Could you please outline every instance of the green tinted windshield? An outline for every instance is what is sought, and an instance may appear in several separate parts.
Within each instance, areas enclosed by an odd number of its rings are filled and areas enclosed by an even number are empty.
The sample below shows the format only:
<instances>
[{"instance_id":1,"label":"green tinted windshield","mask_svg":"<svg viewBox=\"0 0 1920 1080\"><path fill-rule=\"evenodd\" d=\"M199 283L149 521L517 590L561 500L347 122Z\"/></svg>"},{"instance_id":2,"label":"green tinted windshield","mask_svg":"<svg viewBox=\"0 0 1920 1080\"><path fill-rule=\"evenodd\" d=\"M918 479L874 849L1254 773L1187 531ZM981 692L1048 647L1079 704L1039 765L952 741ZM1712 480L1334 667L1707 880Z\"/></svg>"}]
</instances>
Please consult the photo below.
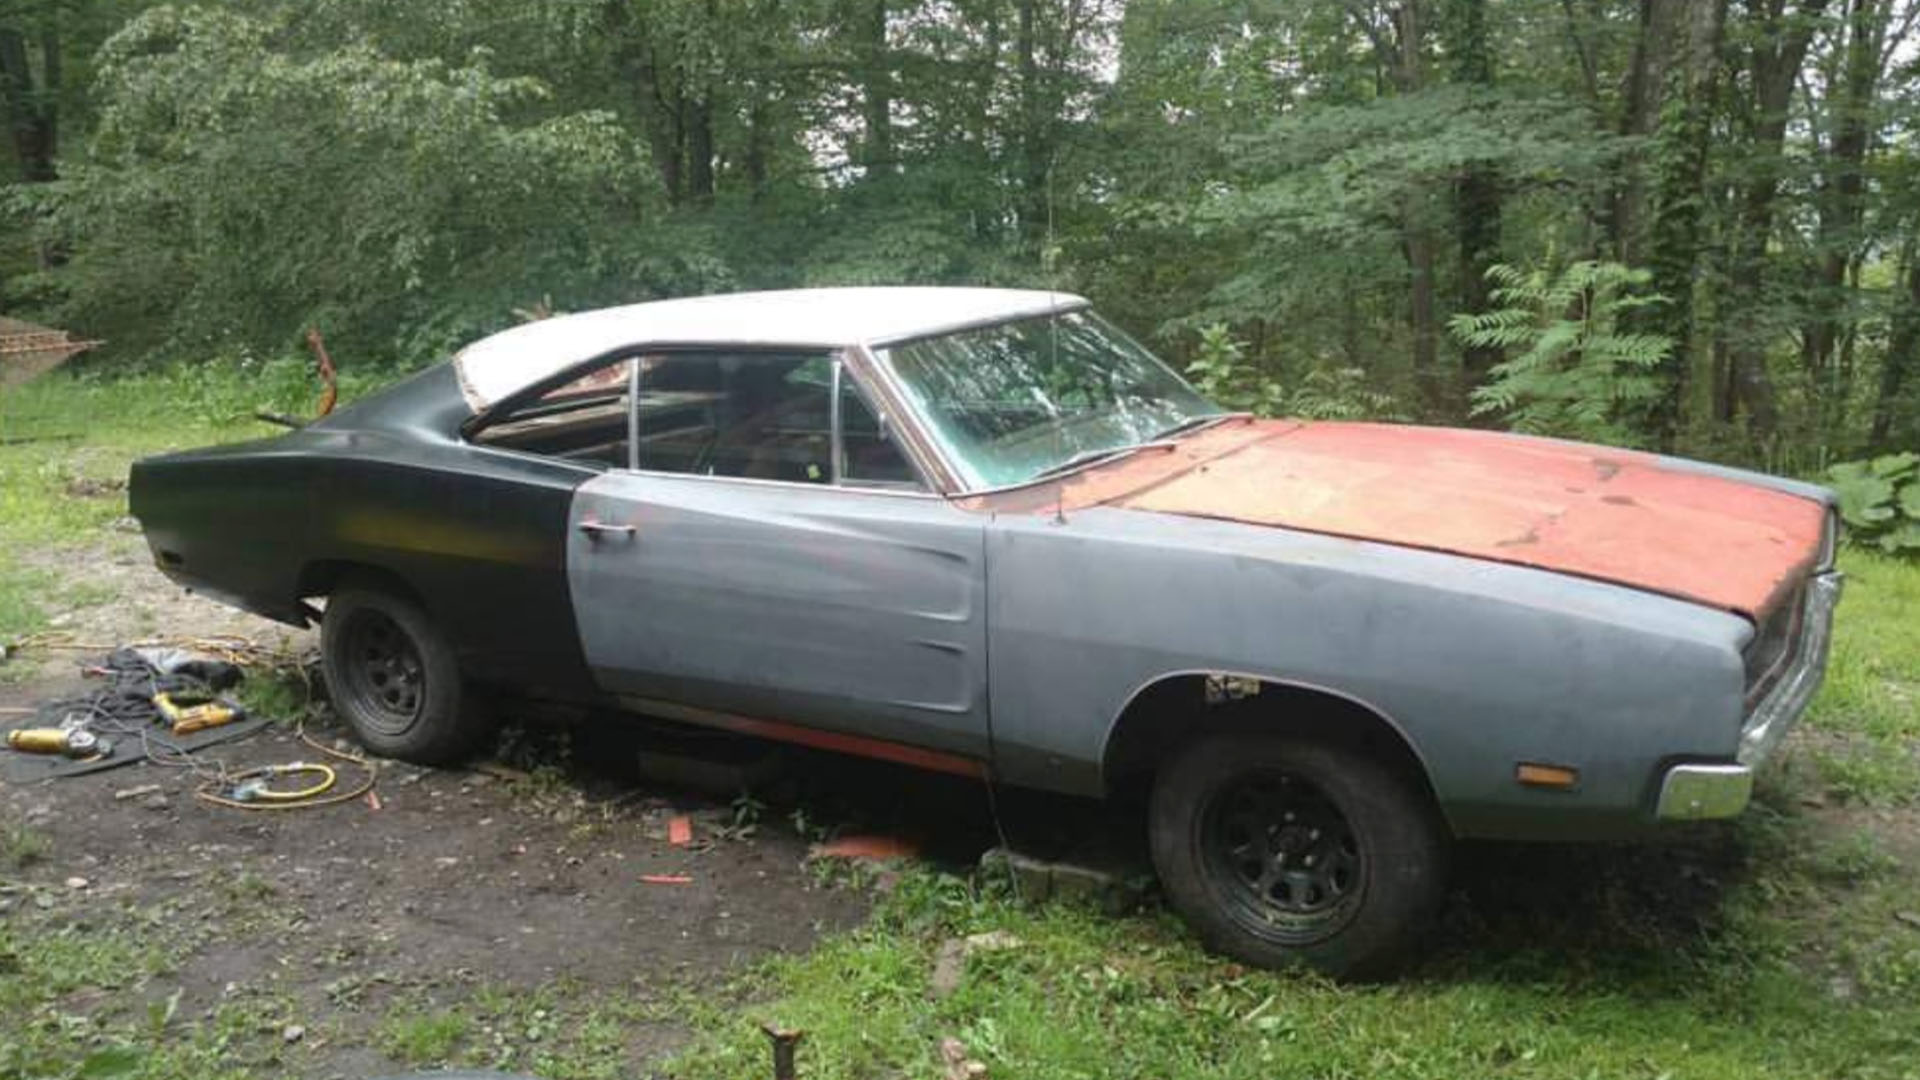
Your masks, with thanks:
<instances>
[{"instance_id":1,"label":"green tinted windshield","mask_svg":"<svg viewBox=\"0 0 1920 1080\"><path fill-rule=\"evenodd\" d=\"M972 489L1018 484L1081 456L1152 440L1165 431L1222 412L1144 348L1093 313L1082 310L962 331L891 347L881 353Z\"/></svg>"}]
</instances>

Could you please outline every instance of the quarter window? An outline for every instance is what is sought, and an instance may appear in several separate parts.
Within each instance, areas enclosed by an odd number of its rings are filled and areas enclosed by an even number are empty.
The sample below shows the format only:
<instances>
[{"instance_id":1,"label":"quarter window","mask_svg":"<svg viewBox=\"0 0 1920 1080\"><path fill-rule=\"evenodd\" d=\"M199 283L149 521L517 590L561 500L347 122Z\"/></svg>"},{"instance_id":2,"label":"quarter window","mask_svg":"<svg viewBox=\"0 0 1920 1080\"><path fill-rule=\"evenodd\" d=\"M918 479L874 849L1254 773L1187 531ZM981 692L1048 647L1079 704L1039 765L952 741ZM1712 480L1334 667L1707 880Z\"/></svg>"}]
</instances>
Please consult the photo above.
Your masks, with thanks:
<instances>
[{"instance_id":1,"label":"quarter window","mask_svg":"<svg viewBox=\"0 0 1920 1080\"><path fill-rule=\"evenodd\" d=\"M629 461L628 418L632 357L605 365L506 411L471 437L478 444L516 450L607 467L625 467Z\"/></svg>"}]
</instances>

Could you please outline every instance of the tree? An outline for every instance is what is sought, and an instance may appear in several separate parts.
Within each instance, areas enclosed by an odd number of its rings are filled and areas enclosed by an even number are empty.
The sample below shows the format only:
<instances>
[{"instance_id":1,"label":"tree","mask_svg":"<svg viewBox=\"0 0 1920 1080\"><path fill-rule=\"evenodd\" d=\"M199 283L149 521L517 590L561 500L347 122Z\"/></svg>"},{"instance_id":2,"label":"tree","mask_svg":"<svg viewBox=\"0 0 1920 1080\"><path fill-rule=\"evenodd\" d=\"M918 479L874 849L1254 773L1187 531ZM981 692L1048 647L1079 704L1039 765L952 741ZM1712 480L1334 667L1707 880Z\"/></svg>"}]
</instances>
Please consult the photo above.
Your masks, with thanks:
<instances>
[{"instance_id":1,"label":"tree","mask_svg":"<svg viewBox=\"0 0 1920 1080\"><path fill-rule=\"evenodd\" d=\"M391 59L363 44L308 52L282 23L203 9L157 8L133 20L102 51L100 117L87 162L50 190L43 208L75 256L65 276L73 293L67 309L79 321L137 331L128 317L140 315L149 342L196 349L223 345L270 348L317 322L350 348L378 345L425 359L506 320L513 304L601 274L633 275L638 268L620 228L639 207L644 165L603 112L536 116L548 90L534 79L498 77L482 66Z\"/></svg>"}]
</instances>

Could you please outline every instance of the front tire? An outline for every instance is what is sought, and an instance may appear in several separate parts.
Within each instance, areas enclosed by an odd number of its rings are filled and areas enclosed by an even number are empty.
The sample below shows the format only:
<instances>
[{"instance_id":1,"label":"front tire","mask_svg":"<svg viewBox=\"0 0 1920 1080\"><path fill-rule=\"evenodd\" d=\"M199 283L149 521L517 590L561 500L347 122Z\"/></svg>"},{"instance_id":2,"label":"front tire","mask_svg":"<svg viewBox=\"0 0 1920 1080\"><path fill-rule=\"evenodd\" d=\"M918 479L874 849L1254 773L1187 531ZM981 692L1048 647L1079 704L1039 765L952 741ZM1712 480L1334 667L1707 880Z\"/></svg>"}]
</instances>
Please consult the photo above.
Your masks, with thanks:
<instances>
[{"instance_id":1,"label":"front tire","mask_svg":"<svg viewBox=\"0 0 1920 1080\"><path fill-rule=\"evenodd\" d=\"M338 590L329 598L322 627L323 678L335 711L348 723L361 743L375 754L421 764L455 764L472 753L490 728L469 697L452 647L416 604L379 588L355 585Z\"/></svg>"},{"instance_id":2,"label":"front tire","mask_svg":"<svg viewBox=\"0 0 1920 1080\"><path fill-rule=\"evenodd\" d=\"M1409 957L1443 896L1446 838L1426 794L1381 764L1346 747L1257 733L1227 733L1209 737L1186 750L1157 778L1150 809L1150 843L1156 868L1167 895L1212 950L1269 969L1304 964L1336 978L1369 979L1389 974Z\"/></svg>"}]
</instances>

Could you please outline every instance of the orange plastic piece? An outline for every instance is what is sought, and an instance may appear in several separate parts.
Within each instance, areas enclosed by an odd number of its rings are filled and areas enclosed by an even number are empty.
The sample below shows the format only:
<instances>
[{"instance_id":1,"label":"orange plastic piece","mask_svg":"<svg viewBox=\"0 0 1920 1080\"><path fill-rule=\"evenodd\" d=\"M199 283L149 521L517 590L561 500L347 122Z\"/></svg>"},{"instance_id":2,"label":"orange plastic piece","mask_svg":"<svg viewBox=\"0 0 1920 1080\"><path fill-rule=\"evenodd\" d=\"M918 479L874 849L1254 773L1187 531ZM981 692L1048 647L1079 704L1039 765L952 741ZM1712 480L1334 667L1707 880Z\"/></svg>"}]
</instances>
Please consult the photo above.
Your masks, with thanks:
<instances>
[{"instance_id":1,"label":"orange plastic piece","mask_svg":"<svg viewBox=\"0 0 1920 1080\"><path fill-rule=\"evenodd\" d=\"M668 840L671 845L677 847L688 847L692 841L692 826L690 818L685 815L676 815L670 819L668 826Z\"/></svg>"},{"instance_id":2,"label":"orange plastic piece","mask_svg":"<svg viewBox=\"0 0 1920 1080\"><path fill-rule=\"evenodd\" d=\"M810 857L882 860L916 857L920 851L918 845L903 838L880 835L852 835L815 845L810 852Z\"/></svg>"}]
</instances>

